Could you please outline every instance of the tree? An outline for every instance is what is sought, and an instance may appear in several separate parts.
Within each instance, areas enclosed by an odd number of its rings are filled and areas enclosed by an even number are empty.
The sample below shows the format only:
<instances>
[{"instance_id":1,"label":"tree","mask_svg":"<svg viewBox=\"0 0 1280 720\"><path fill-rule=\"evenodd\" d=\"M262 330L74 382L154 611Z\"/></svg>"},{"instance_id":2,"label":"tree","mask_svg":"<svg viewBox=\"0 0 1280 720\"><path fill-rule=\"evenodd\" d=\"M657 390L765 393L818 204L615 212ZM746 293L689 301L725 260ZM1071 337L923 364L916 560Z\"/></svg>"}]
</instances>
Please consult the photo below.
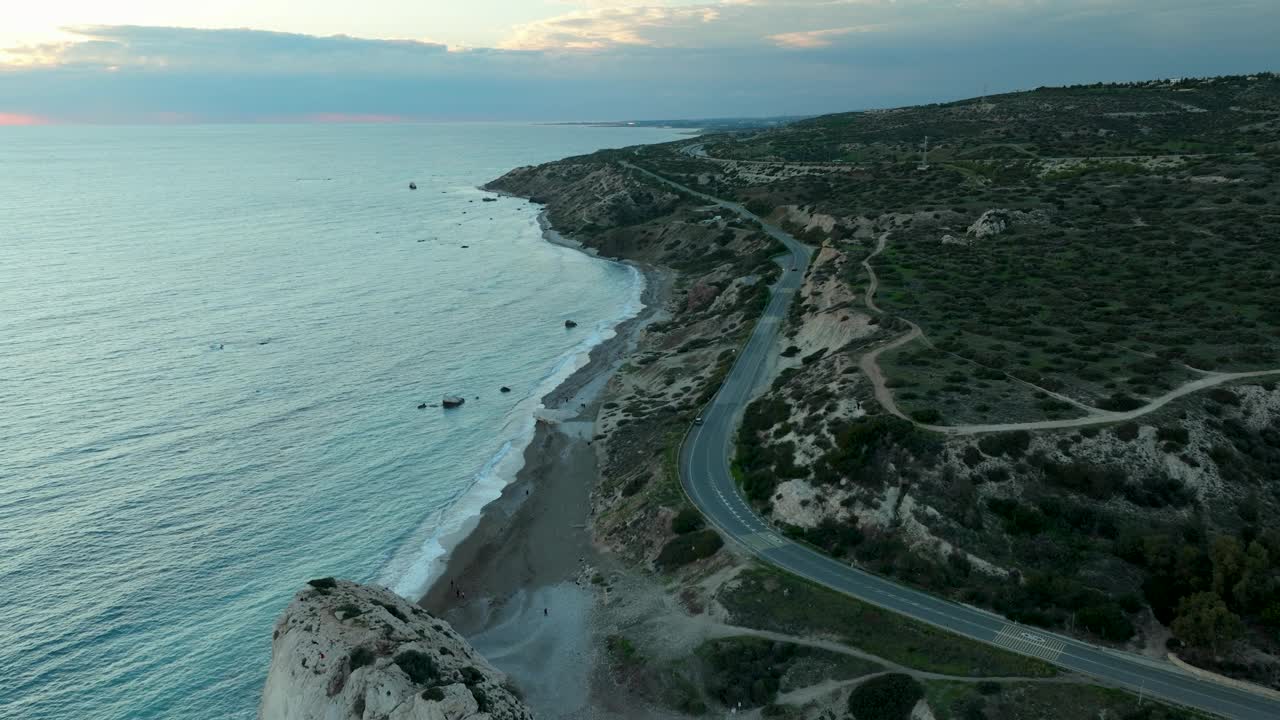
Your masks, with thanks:
<instances>
[{"instance_id":1,"label":"tree","mask_svg":"<svg viewBox=\"0 0 1280 720\"><path fill-rule=\"evenodd\" d=\"M1270 556L1266 548L1255 539L1246 548L1242 564L1242 569L1239 581L1232 587L1232 595L1241 611L1250 611L1263 605L1269 593L1271 567Z\"/></svg>"},{"instance_id":2,"label":"tree","mask_svg":"<svg viewBox=\"0 0 1280 720\"><path fill-rule=\"evenodd\" d=\"M1213 570L1212 590L1218 596L1225 599L1232 599L1231 593L1238 581L1242 572L1243 558L1243 551L1238 540L1233 537L1224 535L1215 537L1210 548L1210 554Z\"/></svg>"},{"instance_id":3,"label":"tree","mask_svg":"<svg viewBox=\"0 0 1280 720\"><path fill-rule=\"evenodd\" d=\"M1243 627L1239 617L1230 611L1220 596L1213 592L1199 592L1185 598L1179 603L1177 616L1172 625L1172 630L1177 637L1192 646L1212 649L1215 654L1219 654L1222 648L1240 637L1243 631Z\"/></svg>"},{"instance_id":4,"label":"tree","mask_svg":"<svg viewBox=\"0 0 1280 720\"><path fill-rule=\"evenodd\" d=\"M856 687L849 697L848 708L855 720L907 720L916 704L924 695L922 686L912 677L904 674L887 674L867 680Z\"/></svg>"}]
</instances>

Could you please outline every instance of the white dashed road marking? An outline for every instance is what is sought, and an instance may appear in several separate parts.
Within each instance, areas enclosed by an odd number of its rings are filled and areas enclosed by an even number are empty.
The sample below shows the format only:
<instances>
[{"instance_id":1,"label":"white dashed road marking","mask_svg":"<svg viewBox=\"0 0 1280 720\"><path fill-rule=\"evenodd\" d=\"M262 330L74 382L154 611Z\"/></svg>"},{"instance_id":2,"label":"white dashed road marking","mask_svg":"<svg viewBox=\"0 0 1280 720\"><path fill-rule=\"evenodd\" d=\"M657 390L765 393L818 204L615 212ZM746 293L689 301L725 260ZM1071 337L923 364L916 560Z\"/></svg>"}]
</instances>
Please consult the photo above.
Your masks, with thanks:
<instances>
[{"instance_id":1,"label":"white dashed road marking","mask_svg":"<svg viewBox=\"0 0 1280 720\"><path fill-rule=\"evenodd\" d=\"M742 542L751 548L760 551L767 550L785 545L785 541L780 537L773 533L769 532L758 532L741 536Z\"/></svg>"}]
</instances>

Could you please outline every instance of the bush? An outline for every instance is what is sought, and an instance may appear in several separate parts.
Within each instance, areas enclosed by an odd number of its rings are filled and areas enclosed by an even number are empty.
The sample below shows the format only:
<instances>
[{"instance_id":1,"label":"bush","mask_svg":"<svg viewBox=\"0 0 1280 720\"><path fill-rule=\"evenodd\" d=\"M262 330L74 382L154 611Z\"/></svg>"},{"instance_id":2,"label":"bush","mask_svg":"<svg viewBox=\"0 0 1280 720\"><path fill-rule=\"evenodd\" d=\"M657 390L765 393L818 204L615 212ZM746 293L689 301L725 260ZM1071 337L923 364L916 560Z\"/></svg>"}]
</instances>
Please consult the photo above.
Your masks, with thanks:
<instances>
[{"instance_id":1,"label":"bush","mask_svg":"<svg viewBox=\"0 0 1280 720\"><path fill-rule=\"evenodd\" d=\"M360 606L354 603L344 603L335 608L335 614L339 612L343 613L344 617L344 620L354 618L364 613Z\"/></svg>"},{"instance_id":2,"label":"bush","mask_svg":"<svg viewBox=\"0 0 1280 720\"><path fill-rule=\"evenodd\" d=\"M424 700L438 701L442 701L445 696L443 689L439 686L435 686L423 691L422 696Z\"/></svg>"},{"instance_id":3,"label":"bush","mask_svg":"<svg viewBox=\"0 0 1280 720\"><path fill-rule=\"evenodd\" d=\"M1030 445L1031 439L1030 433L1026 431L1014 431L1014 432L986 435L979 440L978 447L985 454L994 457L998 457L1006 454L1014 458L1020 457L1026 452Z\"/></svg>"},{"instance_id":4,"label":"bush","mask_svg":"<svg viewBox=\"0 0 1280 720\"><path fill-rule=\"evenodd\" d=\"M1179 445L1186 445L1189 440L1189 432L1185 427L1179 426L1162 426L1157 429L1157 438L1162 441L1175 443Z\"/></svg>"},{"instance_id":5,"label":"bush","mask_svg":"<svg viewBox=\"0 0 1280 720\"><path fill-rule=\"evenodd\" d=\"M354 671L359 668L372 664L376 658L375 652L370 648L363 646L358 646L350 652L349 659L348 658L350 670Z\"/></svg>"},{"instance_id":6,"label":"bush","mask_svg":"<svg viewBox=\"0 0 1280 720\"><path fill-rule=\"evenodd\" d=\"M1108 603L1083 608L1077 612L1076 620L1079 625L1113 642L1125 642L1132 637L1134 630L1133 625L1118 604Z\"/></svg>"},{"instance_id":7,"label":"bush","mask_svg":"<svg viewBox=\"0 0 1280 720\"><path fill-rule=\"evenodd\" d=\"M856 687L849 697L848 710L856 720L908 720L916 703L925 695L922 686L913 678L904 674L887 674L867 681Z\"/></svg>"},{"instance_id":8,"label":"bush","mask_svg":"<svg viewBox=\"0 0 1280 720\"><path fill-rule=\"evenodd\" d=\"M941 414L937 409L931 408L926 408L911 413L911 417L917 422L927 424L937 423L941 418Z\"/></svg>"},{"instance_id":9,"label":"bush","mask_svg":"<svg viewBox=\"0 0 1280 720\"><path fill-rule=\"evenodd\" d=\"M695 561L709 557L723 546L723 540L715 531L707 529L678 536L666 544L660 552L654 563L660 570L669 571Z\"/></svg>"},{"instance_id":10,"label":"bush","mask_svg":"<svg viewBox=\"0 0 1280 720\"><path fill-rule=\"evenodd\" d=\"M407 622L407 618L398 608L391 604L375 600L374 599L373 604L383 608L390 614L403 622Z\"/></svg>"},{"instance_id":11,"label":"bush","mask_svg":"<svg viewBox=\"0 0 1280 720\"><path fill-rule=\"evenodd\" d=\"M1220 387L1216 387L1209 391L1208 396L1214 401L1220 404L1225 405L1239 406L1241 401L1238 395L1229 389Z\"/></svg>"},{"instance_id":12,"label":"bush","mask_svg":"<svg viewBox=\"0 0 1280 720\"><path fill-rule=\"evenodd\" d=\"M795 645L756 638L729 638L709 642L699 652L706 662L707 670L704 682L707 693L719 701L723 706L732 708L740 704L745 708L767 705L776 699L781 677L798 652Z\"/></svg>"},{"instance_id":13,"label":"bush","mask_svg":"<svg viewBox=\"0 0 1280 720\"><path fill-rule=\"evenodd\" d=\"M425 684L439 679L439 672L433 657L429 654L414 650L405 650L395 656L394 663L404 671L411 681L417 684Z\"/></svg>"},{"instance_id":14,"label":"bush","mask_svg":"<svg viewBox=\"0 0 1280 720\"><path fill-rule=\"evenodd\" d=\"M1137 438L1139 434L1139 426L1131 422L1127 422L1115 427L1114 431L1117 437L1125 442L1129 442Z\"/></svg>"},{"instance_id":15,"label":"bush","mask_svg":"<svg viewBox=\"0 0 1280 720\"><path fill-rule=\"evenodd\" d=\"M690 507L686 507L679 512L672 520L671 526L674 533L681 535L686 534L693 531L701 529L705 524L705 520L700 512L694 508Z\"/></svg>"},{"instance_id":16,"label":"bush","mask_svg":"<svg viewBox=\"0 0 1280 720\"><path fill-rule=\"evenodd\" d=\"M1101 409L1110 411L1123 412L1134 410L1142 407L1146 404L1141 400L1124 393L1116 393L1111 396L1100 403Z\"/></svg>"}]
</instances>

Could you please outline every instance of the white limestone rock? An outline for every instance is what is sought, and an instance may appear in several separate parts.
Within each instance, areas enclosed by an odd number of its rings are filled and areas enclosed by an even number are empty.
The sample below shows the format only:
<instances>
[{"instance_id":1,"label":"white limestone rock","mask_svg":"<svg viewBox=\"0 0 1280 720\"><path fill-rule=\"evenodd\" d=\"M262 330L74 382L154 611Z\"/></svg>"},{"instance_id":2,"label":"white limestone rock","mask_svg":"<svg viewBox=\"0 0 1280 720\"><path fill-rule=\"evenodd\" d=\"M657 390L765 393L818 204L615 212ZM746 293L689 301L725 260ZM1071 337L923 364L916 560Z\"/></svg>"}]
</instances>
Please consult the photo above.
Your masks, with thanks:
<instances>
[{"instance_id":1,"label":"white limestone rock","mask_svg":"<svg viewBox=\"0 0 1280 720\"><path fill-rule=\"evenodd\" d=\"M1025 223L1043 225L1048 223L1048 217L1041 209L1028 212L1004 209L991 209L986 211L968 228L967 233L978 240L983 240L1003 233L1012 225Z\"/></svg>"},{"instance_id":2,"label":"white limestone rock","mask_svg":"<svg viewBox=\"0 0 1280 720\"><path fill-rule=\"evenodd\" d=\"M261 720L527 720L533 717L509 684L505 675L488 664L449 625L386 589L326 578L312 581L295 598L276 625L273 637L272 660L258 715Z\"/></svg>"}]
</instances>

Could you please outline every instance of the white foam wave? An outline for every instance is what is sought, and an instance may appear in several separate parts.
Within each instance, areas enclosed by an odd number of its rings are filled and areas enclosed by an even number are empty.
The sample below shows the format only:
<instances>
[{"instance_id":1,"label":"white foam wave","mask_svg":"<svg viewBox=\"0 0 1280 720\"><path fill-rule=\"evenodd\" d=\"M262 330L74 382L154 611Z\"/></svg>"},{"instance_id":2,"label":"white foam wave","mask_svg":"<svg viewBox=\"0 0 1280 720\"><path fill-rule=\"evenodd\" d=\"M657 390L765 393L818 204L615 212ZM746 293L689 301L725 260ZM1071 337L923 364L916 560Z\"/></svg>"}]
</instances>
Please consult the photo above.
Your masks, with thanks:
<instances>
[{"instance_id":1,"label":"white foam wave","mask_svg":"<svg viewBox=\"0 0 1280 720\"><path fill-rule=\"evenodd\" d=\"M515 404L498 435L504 439L500 447L475 474L471 483L455 500L426 521L427 536L407 559L394 560L383 572L378 581L404 597L417 597L425 593L433 582L444 570L450 551L476 527L484 507L501 496L503 489L513 481L523 467L525 450L534 438L538 411L544 408L540 401L588 363L591 350L617 335L616 326L639 315L644 308L643 295L646 283L644 275L632 264L618 263L629 272L629 286L625 302L616 317L599 321L582 341L560 356L531 392Z\"/></svg>"}]
</instances>

